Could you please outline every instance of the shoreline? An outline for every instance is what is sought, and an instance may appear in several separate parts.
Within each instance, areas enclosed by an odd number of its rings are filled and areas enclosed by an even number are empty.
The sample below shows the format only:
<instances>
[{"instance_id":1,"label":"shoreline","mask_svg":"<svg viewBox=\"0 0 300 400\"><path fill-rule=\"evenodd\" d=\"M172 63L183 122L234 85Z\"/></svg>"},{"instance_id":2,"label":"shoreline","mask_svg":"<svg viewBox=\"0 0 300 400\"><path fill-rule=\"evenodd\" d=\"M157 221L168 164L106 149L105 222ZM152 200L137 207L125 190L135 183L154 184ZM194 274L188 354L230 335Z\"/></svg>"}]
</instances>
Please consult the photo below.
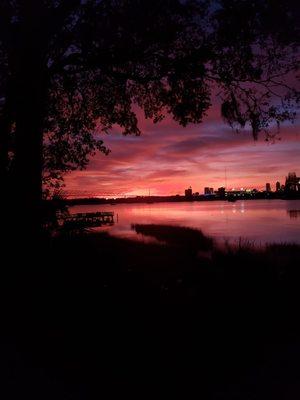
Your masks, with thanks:
<instances>
[{"instance_id":1,"label":"shoreline","mask_svg":"<svg viewBox=\"0 0 300 400\"><path fill-rule=\"evenodd\" d=\"M214 196L209 197L201 196L189 199L184 196L151 196L149 197L122 198L112 199L90 198L81 198L60 200L65 204L69 206L80 205L108 204L110 205L125 204L144 204L167 203L180 203L184 202L188 203L197 202L203 202L220 201L231 202L226 198L221 198ZM248 200L252 201L257 200L283 200L287 201L294 200L300 200L300 196L281 197L275 194L268 196L263 195L254 197L245 195L246 196L238 197L234 201L241 201Z\"/></svg>"}]
</instances>

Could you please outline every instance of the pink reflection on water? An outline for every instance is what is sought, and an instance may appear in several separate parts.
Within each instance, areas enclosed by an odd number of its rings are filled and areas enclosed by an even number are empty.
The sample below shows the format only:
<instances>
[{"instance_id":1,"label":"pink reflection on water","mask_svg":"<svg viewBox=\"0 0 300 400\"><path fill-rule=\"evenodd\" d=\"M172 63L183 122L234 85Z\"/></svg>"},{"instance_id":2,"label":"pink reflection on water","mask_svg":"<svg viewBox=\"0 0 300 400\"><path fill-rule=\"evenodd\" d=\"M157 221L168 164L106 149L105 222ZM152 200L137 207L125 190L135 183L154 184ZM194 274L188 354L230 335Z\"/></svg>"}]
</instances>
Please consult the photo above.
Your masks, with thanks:
<instances>
[{"instance_id":1,"label":"pink reflection on water","mask_svg":"<svg viewBox=\"0 0 300 400\"><path fill-rule=\"evenodd\" d=\"M192 227L202 230L204 234L211 236L221 243L225 240L235 242L241 237L253 241L258 245L268 242L293 242L300 243L300 218L295 218L295 210L300 210L300 200L255 200L251 201L239 201L231 203L225 201L169 203L139 204L95 205L86 205L71 207L70 212L77 212L114 211L116 224L100 230L107 230L110 234L127 238L149 240L135 232L131 227L132 224L167 224Z\"/></svg>"}]
</instances>

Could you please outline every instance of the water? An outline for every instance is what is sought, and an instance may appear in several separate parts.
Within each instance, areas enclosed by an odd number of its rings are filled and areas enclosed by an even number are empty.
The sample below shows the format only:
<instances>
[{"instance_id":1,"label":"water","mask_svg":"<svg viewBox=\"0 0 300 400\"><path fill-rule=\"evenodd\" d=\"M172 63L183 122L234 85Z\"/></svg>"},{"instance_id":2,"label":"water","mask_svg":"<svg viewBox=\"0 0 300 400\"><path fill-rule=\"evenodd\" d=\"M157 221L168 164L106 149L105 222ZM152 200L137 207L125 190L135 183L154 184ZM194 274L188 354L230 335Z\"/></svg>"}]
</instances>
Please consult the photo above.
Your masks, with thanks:
<instances>
[{"instance_id":1,"label":"water","mask_svg":"<svg viewBox=\"0 0 300 400\"><path fill-rule=\"evenodd\" d=\"M203 233L215 238L220 244L226 240L233 243L242 238L258 245L273 242L281 243L286 242L300 243L300 200L251 200L249 201L238 201L232 204L226 201L169 203L137 204L97 205L83 205L70 207L70 213L82 212L115 211L115 222L114 226L98 228L102 230L108 230L112 235L134 239L145 240L131 228L131 224L168 224L191 227L201 229Z\"/></svg>"}]
</instances>

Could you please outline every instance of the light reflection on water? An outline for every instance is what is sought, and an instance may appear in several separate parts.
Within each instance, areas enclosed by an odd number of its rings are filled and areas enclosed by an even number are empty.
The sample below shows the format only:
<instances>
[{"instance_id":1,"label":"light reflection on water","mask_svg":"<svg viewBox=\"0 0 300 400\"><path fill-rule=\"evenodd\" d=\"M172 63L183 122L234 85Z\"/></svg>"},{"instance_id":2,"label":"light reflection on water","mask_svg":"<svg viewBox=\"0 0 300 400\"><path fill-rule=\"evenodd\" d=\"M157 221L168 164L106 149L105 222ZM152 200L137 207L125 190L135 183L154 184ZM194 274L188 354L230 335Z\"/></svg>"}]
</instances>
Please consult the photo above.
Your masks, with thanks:
<instances>
[{"instance_id":1,"label":"light reflection on water","mask_svg":"<svg viewBox=\"0 0 300 400\"><path fill-rule=\"evenodd\" d=\"M85 205L70 207L70 213L82 212L115 211L115 225L99 229L107 230L113 235L135 239L141 238L131 227L132 224L168 224L192 227L200 229L206 234L213 237L220 242L227 240L234 242L241 237L253 241L258 245L268 242L291 242L300 243L300 200L249 200L232 203L224 201L169 203L137 204L97 205Z\"/></svg>"}]
</instances>

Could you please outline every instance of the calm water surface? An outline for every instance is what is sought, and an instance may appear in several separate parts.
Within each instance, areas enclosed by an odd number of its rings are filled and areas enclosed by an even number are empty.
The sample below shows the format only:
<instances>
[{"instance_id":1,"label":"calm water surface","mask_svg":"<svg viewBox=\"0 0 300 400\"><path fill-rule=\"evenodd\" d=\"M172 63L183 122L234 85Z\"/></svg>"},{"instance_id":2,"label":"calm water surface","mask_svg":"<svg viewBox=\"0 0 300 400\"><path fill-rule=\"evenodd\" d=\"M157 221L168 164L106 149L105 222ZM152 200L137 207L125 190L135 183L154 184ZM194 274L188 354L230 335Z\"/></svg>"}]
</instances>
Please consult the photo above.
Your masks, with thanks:
<instances>
[{"instance_id":1,"label":"calm water surface","mask_svg":"<svg viewBox=\"0 0 300 400\"><path fill-rule=\"evenodd\" d=\"M108 230L112 235L135 239L145 240L131 228L131 224L168 224L191 227L201 229L203 233L213 237L221 244L225 240L235 242L242 238L253 241L258 245L270 242L291 242L300 243L300 200L252 200L248 201L238 201L232 204L226 201L169 203L100 205L85 205L70 207L70 213L105 211L115 211L115 225L98 229L103 230Z\"/></svg>"}]
</instances>

